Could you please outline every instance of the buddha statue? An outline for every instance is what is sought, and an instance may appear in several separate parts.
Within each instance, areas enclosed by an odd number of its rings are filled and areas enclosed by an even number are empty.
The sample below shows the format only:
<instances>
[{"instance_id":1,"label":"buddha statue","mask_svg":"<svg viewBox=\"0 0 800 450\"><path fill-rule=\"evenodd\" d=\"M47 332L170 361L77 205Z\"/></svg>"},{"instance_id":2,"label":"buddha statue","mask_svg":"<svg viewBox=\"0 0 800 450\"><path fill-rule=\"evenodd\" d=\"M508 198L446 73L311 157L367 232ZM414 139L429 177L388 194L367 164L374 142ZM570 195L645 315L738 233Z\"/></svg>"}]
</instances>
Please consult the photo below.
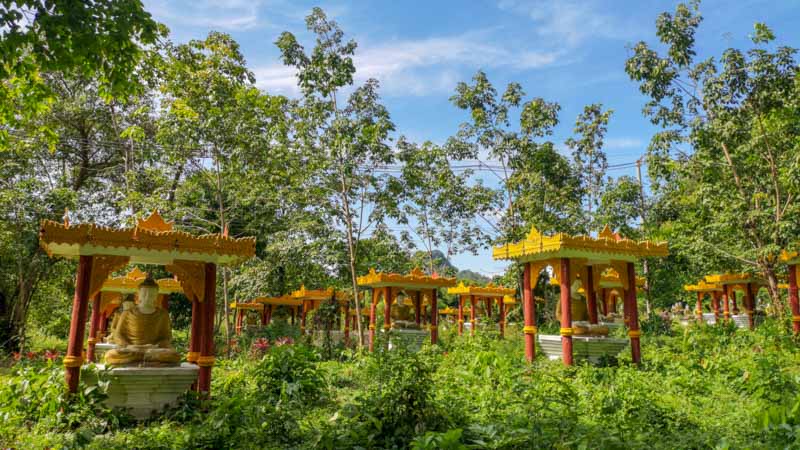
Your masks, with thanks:
<instances>
[{"instance_id":1,"label":"buddha statue","mask_svg":"<svg viewBox=\"0 0 800 450\"><path fill-rule=\"evenodd\" d=\"M171 346L171 326L168 311L156 307L156 301L158 297L158 285L152 278L148 277L138 286L138 305L122 312L116 326L112 332L112 339L118 348L108 351L105 355L106 362L115 366L135 365L150 366L171 366L180 364L180 356Z\"/></svg>"},{"instance_id":2,"label":"buddha statue","mask_svg":"<svg viewBox=\"0 0 800 450\"><path fill-rule=\"evenodd\" d=\"M130 310L135 307L134 299L132 294L129 294L124 297L122 301L121 308L117 310L114 314L110 327L109 335L104 339L109 343L113 343L113 334L119 323L120 318L123 313Z\"/></svg>"},{"instance_id":3,"label":"buddha statue","mask_svg":"<svg viewBox=\"0 0 800 450\"><path fill-rule=\"evenodd\" d=\"M391 310L392 326L393 329L419 329L420 327L416 323L414 319L413 306L413 301L405 295L401 294L396 297L395 302L392 306Z\"/></svg>"},{"instance_id":4,"label":"buddha statue","mask_svg":"<svg viewBox=\"0 0 800 450\"><path fill-rule=\"evenodd\" d=\"M609 332L609 327L602 325L590 324L587 303L584 296L579 292L582 285L581 280L577 280L570 286L570 305L572 324L574 335L579 336L585 335L592 336L607 336ZM557 303L556 316L560 321L561 315L560 302Z\"/></svg>"}]
</instances>

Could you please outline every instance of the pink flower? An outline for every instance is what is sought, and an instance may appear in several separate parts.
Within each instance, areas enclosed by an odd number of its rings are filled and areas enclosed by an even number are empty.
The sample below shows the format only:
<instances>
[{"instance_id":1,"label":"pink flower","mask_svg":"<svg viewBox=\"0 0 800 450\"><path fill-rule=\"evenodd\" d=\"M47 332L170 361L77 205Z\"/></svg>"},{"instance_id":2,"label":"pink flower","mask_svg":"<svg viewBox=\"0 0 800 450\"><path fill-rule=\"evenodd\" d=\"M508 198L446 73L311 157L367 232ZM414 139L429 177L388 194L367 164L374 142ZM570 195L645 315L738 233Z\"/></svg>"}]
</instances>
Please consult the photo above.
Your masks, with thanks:
<instances>
[{"instance_id":1,"label":"pink flower","mask_svg":"<svg viewBox=\"0 0 800 450\"><path fill-rule=\"evenodd\" d=\"M37 356L38 355L34 352L30 351L26 353L26 358L30 360L32 360L36 358Z\"/></svg>"},{"instance_id":2,"label":"pink flower","mask_svg":"<svg viewBox=\"0 0 800 450\"><path fill-rule=\"evenodd\" d=\"M21 353L17 352L13 352L12 354L13 358L15 361L19 361L21 358Z\"/></svg>"},{"instance_id":3,"label":"pink flower","mask_svg":"<svg viewBox=\"0 0 800 450\"><path fill-rule=\"evenodd\" d=\"M53 361L58 358L59 354L59 352L54 350L47 350L44 355L47 360L52 361Z\"/></svg>"},{"instance_id":4,"label":"pink flower","mask_svg":"<svg viewBox=\"0 0 800 450\"><path fill-rule=\"evenodd\" d=\"M290 337L286 336L287 337L283 337L276 339L275 344L275 346L279 346L288 345L294 344L294 340Z\"/></svg>"}]
</instances>

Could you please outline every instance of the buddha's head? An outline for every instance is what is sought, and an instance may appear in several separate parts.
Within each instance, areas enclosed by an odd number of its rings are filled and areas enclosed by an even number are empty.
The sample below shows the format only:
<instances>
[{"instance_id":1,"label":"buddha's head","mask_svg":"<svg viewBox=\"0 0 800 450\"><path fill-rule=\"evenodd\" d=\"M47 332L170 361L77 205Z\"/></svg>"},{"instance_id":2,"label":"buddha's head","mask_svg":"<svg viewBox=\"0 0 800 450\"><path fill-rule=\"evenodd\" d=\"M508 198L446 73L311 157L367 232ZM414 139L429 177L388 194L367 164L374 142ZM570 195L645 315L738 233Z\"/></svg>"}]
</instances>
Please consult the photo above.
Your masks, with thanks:
<instances>
[{"instance_id":1,"label":"buddha's head","mask_svg":"<svg viewBox=\"0 0 800 450\"><path fill-rule=\"evenodd\" d=\"M127 311L131 309L135 306L134 298L132 294L129 294L125 296L125 297L122 301L122 311Z\"/></svg>"},{"instance_id":2,"label":"buddha's head","mask_svg":"<svg viewBox=\"0 0 800 450\"><path fill-rule=\"evenodd\" d=\"M150 310L155 308L155 305L158 295L159 288L157 283L149 276L138 286L139 309L144 310Z\"/></svg>"}]
</instances>

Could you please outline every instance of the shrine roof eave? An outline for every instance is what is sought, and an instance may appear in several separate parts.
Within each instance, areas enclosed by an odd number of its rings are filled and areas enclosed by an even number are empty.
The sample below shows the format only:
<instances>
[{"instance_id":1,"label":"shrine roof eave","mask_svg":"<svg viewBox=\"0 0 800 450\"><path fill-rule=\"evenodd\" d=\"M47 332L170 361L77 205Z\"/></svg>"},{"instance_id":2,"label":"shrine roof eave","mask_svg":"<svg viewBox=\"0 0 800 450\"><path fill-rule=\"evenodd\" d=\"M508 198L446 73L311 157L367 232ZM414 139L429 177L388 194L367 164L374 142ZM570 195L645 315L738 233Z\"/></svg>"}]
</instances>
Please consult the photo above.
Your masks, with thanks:
<instances>
[{"instance_id":1,"label":"shrine roof eave","mask_svg":"<svg viewBox=\"0 0 800 450\"><path fill-rule=\"evenodd\" d=\"M796 251L787 251L785 250L781 252L780 259L783 262L789 265L800 265L800 252Z\"/></svg>"},{"instance_id":2,"label":"shrine roof eave","mask_svg":"<svg viewBox=\"0 0 800 450\"><path fill-rule=\"evenodd\" d=\"M592 265L610 265L611 261L635 262L646 256L666 256L668 253L660 254L638 254L604 251L592 251L584 249L579 249L563 248L532 252L528 250L516 249L506 249L510 246L502 246L493 248L493 259L498 260L512 260L520 263L556 260L563 258L576 259L584 259L591 262Z\"/></svg>"},{"instance_id":3,"label":"shrine roof eave","mask_svg":"<svg viewBox=\"0 0 800 450\"><path fill-rule=\"evenodd\" d=\"M357 278L357 283L359 287L367 287L371 288L386 287L394 287L409 290L420 290L452 287L456 285L456 279L452 278L438 277L425 275L417 269L413 270L407 275L392 273L383 273L377 272L371 268L369 273Z\"/></svg>"},{"instance_id":4,"label":"shrine roof eave","mask_svg":"<svg viewBox=\"0 0 800 450\"><path fill-rule=\"evenodd\" d=\"M235 302L230 304L230 308L234 309L247 310L263 310L264 305L259 303L254 303L250 302L244 303L237 303Z\"/></svg>"},{"instance_id":5,"label":"shrine roof eave","mask_svg":"<svg viewBox=\"0 0 800 450\"><path fill-rule=\"evenodd\" d=\"M700 283L696 285L684 285L684 290L690 292L720 292L724 290L720 285Z\"/></svg>"},{"instance_id":6,"label":"shrine roof eave","mask_svg":"<svg viewBox=\"0 0 800 450\"><path fill-rule=\"evenodd\" d=\"M516 293L516 289L508 288L501 286L465 286L462 281L458 286L446 289L448 294L465 295L475 295L485 297L504 297L508 295L513 295Z\"/></svg>"},{"instance_id":7,"label":"shrine roof eave","mask_svg":"<svg viewBox=\"0 0 800 450\"><path fill-rule=\"evenodd\" d=\"M287 296L282 296L280 297L260 297L252 300L251 303L257 303L266 305L285 306L302 306L302 300L294 298Z\"/></svg>"},{"instance_id":8,"label":"shrine roof eave","mask_svg":"<svg viewBox=\"0 0 800 450\"><path fill-rule=\"evenodd\" d=\"M704 282L723 286L726 285L733 285L753 283L758 284L766 284L766 281L761 278L748 274L732 274L719 274L709 275L704 277Z\"/></svg>"},{"instance_id":9,"label":"shrine roof eave","mask_svg":"<svg viewBox=\"0 0 800 450\"><path fill-rule=\"evenodd\" d=\"M130 256L130 263L165 265L171 264L176 260L198 261L219 264L235 264L253 257L255 253L255 238L249 237L237 239L218 234L204 235L198 236L164 227L157 229L149 229L146 222L140 222L139 226L132 228L113 229L92 224L68 225L44 219L41 223L39 236L40 246L51 256L74 258L81 256Z\"/></svg>"}]
</instances>

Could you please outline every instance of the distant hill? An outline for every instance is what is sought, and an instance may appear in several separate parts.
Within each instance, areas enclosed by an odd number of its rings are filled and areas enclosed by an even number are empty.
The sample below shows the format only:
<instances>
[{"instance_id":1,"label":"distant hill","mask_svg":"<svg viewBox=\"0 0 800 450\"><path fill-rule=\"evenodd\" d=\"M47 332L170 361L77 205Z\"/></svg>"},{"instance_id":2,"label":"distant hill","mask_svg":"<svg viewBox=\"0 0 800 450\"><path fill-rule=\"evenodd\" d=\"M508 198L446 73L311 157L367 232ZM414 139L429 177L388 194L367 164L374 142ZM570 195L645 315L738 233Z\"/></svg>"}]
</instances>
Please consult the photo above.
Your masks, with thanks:
<instances>
[{"instance_id":1,"label":"distant hill","mask_svg":"<svg viewBox=\"0 0 800 450\"><path fill-rule=\"evenodd\" d=\"M460 280L469 280L477 282L481 284L486 284L490 282L491 278L476 272L470 270L461 270L457 272L457 278Z\"/></svg>"}]
</instances>

